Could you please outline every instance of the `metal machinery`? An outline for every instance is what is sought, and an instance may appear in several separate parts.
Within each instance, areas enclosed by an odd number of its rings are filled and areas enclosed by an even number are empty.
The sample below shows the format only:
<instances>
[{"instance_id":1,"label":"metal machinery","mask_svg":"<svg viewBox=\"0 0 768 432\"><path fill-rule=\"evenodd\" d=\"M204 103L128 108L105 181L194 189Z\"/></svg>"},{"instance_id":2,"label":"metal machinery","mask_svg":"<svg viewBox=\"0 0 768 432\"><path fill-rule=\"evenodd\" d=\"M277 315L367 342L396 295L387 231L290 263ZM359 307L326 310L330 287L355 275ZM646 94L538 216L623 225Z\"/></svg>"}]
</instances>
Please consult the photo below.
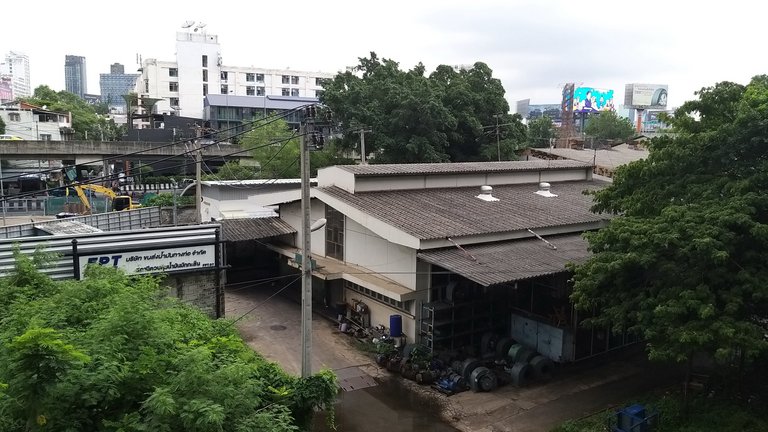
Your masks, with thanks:
<instances>
[{"instance_id":1,"label":"metal machinery","mask_svg":"<svg viewBox=\"0 0 768 432\"><path fill-rule=\"evenodd\" d=\"M112 211L132 210L141 207L141 205L133 202L130 196L124 195L119 195L113 190L103 186L92 184L86 184L73 186L79 198L85 207L87 213L91 213L91 204L84 190L88 190L108 196L112 201Z\"/></svg>"}]
</instances>

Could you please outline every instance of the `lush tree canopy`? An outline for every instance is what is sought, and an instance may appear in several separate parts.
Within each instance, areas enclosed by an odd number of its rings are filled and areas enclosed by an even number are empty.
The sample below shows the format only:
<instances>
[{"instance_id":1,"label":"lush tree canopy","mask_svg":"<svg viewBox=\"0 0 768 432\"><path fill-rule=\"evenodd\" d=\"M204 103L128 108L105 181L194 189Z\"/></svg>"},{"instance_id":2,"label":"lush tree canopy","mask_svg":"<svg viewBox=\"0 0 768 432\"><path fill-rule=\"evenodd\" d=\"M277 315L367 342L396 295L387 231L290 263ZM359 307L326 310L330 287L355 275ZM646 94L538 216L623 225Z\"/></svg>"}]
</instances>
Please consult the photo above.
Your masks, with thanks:
<instances>
[{"instance_id":1,"label":"lush tree canopy","mask_svg":"<svg viewBox=\"0 0 768 432\"><path fill-rule=\"evenodd\" d=\"M1 117L0 120L0 134L5 134L6 130L6 125L3 119Z\"/></svg>"},{"instance_id":2,"label":"lush tree canopy","mask_svg":"<svg viewBox=\"0 0 768 432\"><path fill-rule=\"evenodd\" d=\"M471 68L457 70L450 66L441 65L429 76L425 76L425 68L421 63L407 71L400 70L398 62L388 59L380 59L374 52L368 58L360 58L355 70L342 73L325 83L321 101L331 109L344 128L344 137L340 145L343 150L359 149L359 136L355 131L365 127L373 131L366 135L366 151L375 155L373 162L388 163L467 161L480 160L497 160L500 148L501 158L507 160L515 158L514 150L525 142L525 128L520 117L507 114L509 109L500 80L493 78L492 71L486 64L478 62ZM496 124L500 125L497 144Z\"/></svg>"},{"instance_id":3,"label":"lush tree canopy","mask_svg":"<svg viewBox=\"0 0 768 432\"><path fill-rule=\"evenodd\" d=\"M557 132L551 118L545 116L541 116L531 121L528 125L528 146L538 148L549 147L551 139L557 138Z\"/></svg>"},{"instance_id":4,"label":"lush tree canopy","mask_svg":"<svg viewBox=\"0 0 768 432\"><path fill-rule=\"evenodd\" d=\"M681 106L669 120L675 133L652 140L649 158L618 168L613 184L595 194L595 211L618 214L607 227L588 236L593 255L589 261L576 268L573 298L578 307L599 310L595 323L629 328L642 334L649 342L649 353L652 358L686 360L696 351L709 352L722 361L742 355L748 359L768 350L767 332L768 306L768 269L765 258L768 254L768 145L768 76L757 76L746 86L724 82L697 92L698 98Z\"/></svg>"},{"instance_id":5,"label":"lush tree canopy","mask_svg":"<svg viewBox=\"0 0 768 432\"><path fill-rule=\"evenodd\" d=\"M589 118L585 131L586 135L593 137L599 140L623 140L632 137L634 133L634 129L629 120L618 116L614 111L602 111L599 115Z\"/></svg>"},{"instance_id":6,"label":"lush tree canopy","mask_svg":"<svg viewBox=\"0 0 768 432\"><path fill-rule=\"evenodd\" d=\"M205 174L203 177L204 180L242 180L255 179L259 178L259 168L240 164L240 161L227 161L213 173Z\"/></svg>"},{"instance_id":7,"label":"lush tree canopy","mask_svg":"<svg viewBox=\"0 0 768 432\"><path fill-rule=\"evenodd\" d=\"M28 103L41 107L45 106L50 111L65 113L72 112L72 126L75 132L75 139L83 140L87 138L91 140L99 140L103 137L105 141L119 140L122 136L122 129L111 120L97 114L96 106L90 105L73 93L62 91L56 92L47 86L43 85L36 88L32 96L23 100Z\"/></svg>"},{"instance_id":8,"label":"lush tree canopy","mask_svg":"<svg viewBox=\"0 0 768 432\"><path fill-rule=\"evenodd\" d=\"M73 431L298 431L316 406L330 403L335 397L335 380L331 372L323 372L307 379L300 379L289 375L248 348L229 321L209 319L198 310L166 296L167 291L152 277L129 277L111 268L90 268L84 281L53 281L35 269L43 262L39 256L32 260L17 253L15 274L0 281L0 403L0 430L9 432L42 430Z\"/></svg>"},{"instance_id":9,"label":"lush tree canopy","mask_svg":"<svg viewBox=\"0 0 768 432\"><path fill-rule=\"evenodd\" d=\"M291 130L283 119L256 122L251 130L243 136L240 144L243 149L251 149L250 154L261 166L258 172L258 177L263 179L286 178L300 178L300 156L299 147L301 138L298 131ZM350 159L345 159L331 143L320 151L313 151L310 155L311 160L310 165L312 172L316 173L317 169L332 165L350 163Z\"/></svg>"}]
</instances>

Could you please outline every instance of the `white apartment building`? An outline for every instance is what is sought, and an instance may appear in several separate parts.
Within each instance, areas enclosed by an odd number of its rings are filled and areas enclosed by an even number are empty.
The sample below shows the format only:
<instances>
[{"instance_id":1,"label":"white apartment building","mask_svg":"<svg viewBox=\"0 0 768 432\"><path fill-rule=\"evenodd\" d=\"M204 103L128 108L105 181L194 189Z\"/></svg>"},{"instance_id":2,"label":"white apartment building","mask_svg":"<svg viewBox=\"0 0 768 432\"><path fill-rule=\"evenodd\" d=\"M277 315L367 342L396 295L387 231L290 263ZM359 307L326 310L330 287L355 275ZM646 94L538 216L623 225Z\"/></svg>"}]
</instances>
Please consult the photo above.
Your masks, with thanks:
<instances>
[{"instance_id":1,"label":"white apartment building","mask_svg":"<svg viewBox=\"0 0 768 432\"><path fill-rule=\"evenodd\" d=\"M19 52L9 51L5 56L4 61L0 63L0 77L10 77L12 93L13 99L24 97L28 97L32 95L32 91L30 77L29 59L27 55Z\"/></svg>"},{"instance_id":2,"label":"white apartment building","mask_svg":"<svg viewBox=\"0 0 768 432\"><path fill-rule=\"evenodd\" d=\"M25 140L58 141L70 140L73 135L71 113L61 113L48 110L44 107L38 107L24 103L13 106L6 106L0 107L0 116L6 125L6 134L16 136Z\"/></svg>"},{"instance_id":3,"label":"white apartment building","mask_svg":"<svg viewBox=\"0 0 768 432\"><path fill-rule=\"evenodd\" d=\"M335 74L320 72L309 72L284 69L272 69L230 66L223 65L220 46L217 35L187 31L176 33L176 61L162 61L152 58L143 60L140 71L141 75L136 82L136 91L140 96L159 99L156 105L156 113L173 114L186 117L203 118L204 109L203 100L207 94L216 94L238 96L277 96L316 97L322 92L321 79L331 79Z\"/></svg>"}]
</instances>

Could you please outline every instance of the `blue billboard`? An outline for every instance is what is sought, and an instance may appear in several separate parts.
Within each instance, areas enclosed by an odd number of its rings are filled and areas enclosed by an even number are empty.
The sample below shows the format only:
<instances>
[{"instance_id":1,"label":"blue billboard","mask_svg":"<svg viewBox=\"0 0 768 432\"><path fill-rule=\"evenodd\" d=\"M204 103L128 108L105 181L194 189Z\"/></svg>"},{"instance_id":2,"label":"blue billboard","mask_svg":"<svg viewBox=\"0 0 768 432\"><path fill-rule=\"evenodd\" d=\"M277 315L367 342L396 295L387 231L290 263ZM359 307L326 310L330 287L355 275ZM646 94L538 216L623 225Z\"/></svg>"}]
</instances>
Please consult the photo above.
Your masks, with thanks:
<instances>
[{"instance_id":1,"label":"blue billboard","mask_svg":"<svg viewBox=\"0 0 768 432\"><path fill-rule=\"evenodd\" d=\"M604 111L614 111L614 91L589 87L579 87L574 90L573 107L573 112L588 113Z\"/></svg>"}]
</instances>

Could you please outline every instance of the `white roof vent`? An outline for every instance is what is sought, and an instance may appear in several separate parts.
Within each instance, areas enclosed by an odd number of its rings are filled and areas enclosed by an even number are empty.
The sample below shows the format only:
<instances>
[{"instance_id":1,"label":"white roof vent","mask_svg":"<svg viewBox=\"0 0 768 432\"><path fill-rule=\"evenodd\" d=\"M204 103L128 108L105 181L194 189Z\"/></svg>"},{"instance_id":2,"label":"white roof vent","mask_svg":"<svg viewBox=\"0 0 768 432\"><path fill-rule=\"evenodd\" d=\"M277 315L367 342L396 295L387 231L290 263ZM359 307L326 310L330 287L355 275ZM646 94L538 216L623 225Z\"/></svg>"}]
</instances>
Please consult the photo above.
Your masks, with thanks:
<instances>
[{"instance_id":1,"label":"white roof vent","mask_svg":"<svg viewBox=\"0 0 768 432\"><path fill-rule=\"evenodd\" d=\"M548 197L557 197L558 195L551 193L550 190L551 186L550 183L545 182L541 182L540 184L539 182L539 190L535 193L541 196Z\"/></svg>"},{"instance_id":2,"label":"white roof vent","mask_svg":"<svg viewBox=\"0 0 768 432\"><path fill-rule=\"evenodd\" d=\"M492 196L492 187L487 185L485 185L480 187L480 195L476 196L476 198L486 201L492 202L493 201L499 201L499 199Z\"/></svg>"}]
</instances>

